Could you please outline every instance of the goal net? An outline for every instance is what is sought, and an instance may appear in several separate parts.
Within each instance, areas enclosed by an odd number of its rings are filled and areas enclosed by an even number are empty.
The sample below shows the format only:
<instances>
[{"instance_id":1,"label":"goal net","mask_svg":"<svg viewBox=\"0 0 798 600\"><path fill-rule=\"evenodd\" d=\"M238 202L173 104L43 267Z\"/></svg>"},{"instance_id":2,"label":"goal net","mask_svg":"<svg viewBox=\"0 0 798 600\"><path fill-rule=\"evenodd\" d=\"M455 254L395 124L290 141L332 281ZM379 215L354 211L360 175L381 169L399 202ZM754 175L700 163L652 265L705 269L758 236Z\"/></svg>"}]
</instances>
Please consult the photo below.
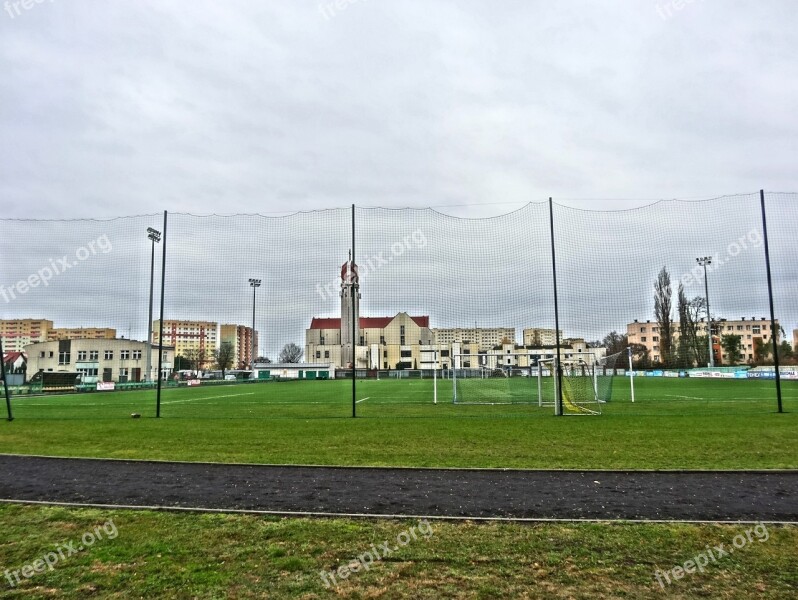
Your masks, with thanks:
<instances>
[{"instance_id":1,"label":"goal net","mask_svg":"<svg viewBox=\"0 0 798 600\"><path fill-rule=\"evenodd\" d=\"M454 354L452 358L452 367L449 372L452 381L453 403L458 404L504 405L509 404L538 404L538 398L536 376L536 366L530 366L530 357L525 354L488 355L482 354Z\"/></svg>"},{"instance_id":2,"label":"goal net","mask_svg":"<svg viewBox=\"0 0 798 600\"><path fill-rule=\"evenodd\" d=\"M562 415L601 415L602 405L611 400L616 363L623 353L619 353L608 356L587 355L563 361L562 396ZM555 360L541 361L541 367L538 372L539 406L557 407L558 385Z\"/></svg>"}]
</instances>

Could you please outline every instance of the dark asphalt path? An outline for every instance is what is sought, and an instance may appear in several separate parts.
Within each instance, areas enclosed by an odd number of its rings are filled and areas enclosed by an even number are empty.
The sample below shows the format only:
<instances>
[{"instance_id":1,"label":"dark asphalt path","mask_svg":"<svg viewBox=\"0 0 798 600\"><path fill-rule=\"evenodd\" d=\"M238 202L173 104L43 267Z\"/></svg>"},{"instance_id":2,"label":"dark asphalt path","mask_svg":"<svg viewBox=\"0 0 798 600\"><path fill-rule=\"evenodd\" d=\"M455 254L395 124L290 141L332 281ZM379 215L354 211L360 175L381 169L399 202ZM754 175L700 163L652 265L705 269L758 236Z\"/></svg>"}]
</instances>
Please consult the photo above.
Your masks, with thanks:
<instances>
[{"instance_id":1,"label":"dark asphalt path","mask_svg":"<svg viewBox=\"0 0 798 600\"><path fill-rule=\"evenodd\" d=\"M8 456L0 456L0 499L78 503L348 514L579 519L734 520L798 521L798 472L752 472L730 473L488 471L255 466L88 460Z\"/></svg>"}]
</instances>

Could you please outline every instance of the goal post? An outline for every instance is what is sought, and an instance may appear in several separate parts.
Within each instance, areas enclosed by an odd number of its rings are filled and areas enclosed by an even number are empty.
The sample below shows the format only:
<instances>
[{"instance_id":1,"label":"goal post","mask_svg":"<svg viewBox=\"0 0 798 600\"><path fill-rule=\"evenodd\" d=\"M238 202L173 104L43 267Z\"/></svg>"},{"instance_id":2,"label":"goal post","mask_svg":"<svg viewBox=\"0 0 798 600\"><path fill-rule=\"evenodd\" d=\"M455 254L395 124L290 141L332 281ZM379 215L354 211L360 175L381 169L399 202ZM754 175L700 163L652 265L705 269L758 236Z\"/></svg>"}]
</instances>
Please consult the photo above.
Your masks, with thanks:
<instances>
[{"instance_id":1,"label":"goal post","mask_svg":"<svg viewBox=\"0 0 798 600\"><path fill-rule=\"evenodd\" d=\"M602 405L612 400L612 394L616 363L623 353L619 353L607 356L592 356L580 357L563 363L562 415L600 415L602 411Z\"/></svg>"},{"instance_id":2,"label":"goal post","mask_svg":"<svg viewBox=\"0 0 798 600\"><path fill-rule=\"evenodd\" d=\"M528 354L509 353L505 354L452 354L452 367L449 372L452 382L452 400L454 404L502 405L517 404L537 405L540 401L539 384L537 380L537 368L536 359Z\"/></svg>"}]
</instances>

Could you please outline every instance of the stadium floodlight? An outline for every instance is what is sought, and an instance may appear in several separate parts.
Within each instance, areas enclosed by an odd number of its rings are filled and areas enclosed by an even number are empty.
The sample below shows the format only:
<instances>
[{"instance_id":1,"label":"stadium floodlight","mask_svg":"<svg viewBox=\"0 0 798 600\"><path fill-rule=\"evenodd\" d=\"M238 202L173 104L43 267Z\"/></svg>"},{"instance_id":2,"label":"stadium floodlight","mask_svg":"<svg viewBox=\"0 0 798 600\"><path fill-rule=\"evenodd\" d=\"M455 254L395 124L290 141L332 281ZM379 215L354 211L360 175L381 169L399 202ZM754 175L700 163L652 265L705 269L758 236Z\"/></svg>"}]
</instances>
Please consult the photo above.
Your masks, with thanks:
<instances>
[{"instance_id":1,"label":"stadium floodlight","mask_svg":"<svg viewBox=\"0 0 798 600\"><path fill-rule=\"evenodd\" d=\"M705 289L705 293L707 308L707 331L709 355L708 360L708 366L713 369L714 365L714 358L712 334L712 328L710 308L707 271L707 267L712 264L712 256L696 258L697 263L704 268Z\"/></svg>"},{"instance_id":2,"label":"stadium floodlight","mask_svg":"<svg viewBox=\"0 0 798 600\"><path fill-rule=\"evenodd\" d=\"M145 382L152 382L152 330L153 308L154 272L154 253L155 244L161 242L161 232L151 227L147 229L148 238L151 242L151 271L149 297L149 307L147 329L147 341L145 370L146 368ZM160 372L160 364L157 372Z\"/></svg>"},{"instance_id":3,"label":"stadium floodlight","mask_svg":"<svg viewBox=\"0 0 798 600\"><path fill-rule=\"evenodd\" d=\"M251 342L251 362L252 376L254 379L255 369L256 354L255 339L255 325L256 293L257 288L261 286L262 280L250 278L249 283L253 290L253 302L252 319Z\"/></svg>"}]
</instances>

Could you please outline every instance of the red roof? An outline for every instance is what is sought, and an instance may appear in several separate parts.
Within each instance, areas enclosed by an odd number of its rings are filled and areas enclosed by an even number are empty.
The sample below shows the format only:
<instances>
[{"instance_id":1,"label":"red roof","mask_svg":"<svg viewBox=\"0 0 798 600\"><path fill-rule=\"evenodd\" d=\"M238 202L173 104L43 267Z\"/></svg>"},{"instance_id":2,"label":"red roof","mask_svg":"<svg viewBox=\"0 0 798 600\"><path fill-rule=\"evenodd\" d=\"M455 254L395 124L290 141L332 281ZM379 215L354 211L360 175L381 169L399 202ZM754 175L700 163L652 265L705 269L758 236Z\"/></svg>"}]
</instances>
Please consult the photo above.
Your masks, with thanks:
<instances>
[{"instance_id":1,"label":"red roof","mask_svg":"<svg viewBox=\"0 0 798 600\"><path fill-rule=\"evenodd\" d=\"M5 363L12 363L17 361L20 357L25 358L24 352L15 352L11 351L4 354L3 359Z\"/></svg>"},{"instance_id":2,"label":"red roof","mask_svg":"<svg viewBox=\"0 0 798 600\"><path fill-rule=\"evenodd\" d=\"M341 322L341 318L313 318L310 329L340 329Z\"/></svg>"},{"instance_id":3,"label":"red roof","mask_svg":"<svg viewBox=\"0 0 798 600\"><path fill-rule=\"evenodd\" d=\"M360 327L364 329L382 329L388 326L396 317L360 317ZM341 318L313 318L311 324L310 329L340 329L341 325ZM429 327L429 316L421 316L417 317L410 317L415 323L421 327Z\"/></svg>"}]
</instances>

